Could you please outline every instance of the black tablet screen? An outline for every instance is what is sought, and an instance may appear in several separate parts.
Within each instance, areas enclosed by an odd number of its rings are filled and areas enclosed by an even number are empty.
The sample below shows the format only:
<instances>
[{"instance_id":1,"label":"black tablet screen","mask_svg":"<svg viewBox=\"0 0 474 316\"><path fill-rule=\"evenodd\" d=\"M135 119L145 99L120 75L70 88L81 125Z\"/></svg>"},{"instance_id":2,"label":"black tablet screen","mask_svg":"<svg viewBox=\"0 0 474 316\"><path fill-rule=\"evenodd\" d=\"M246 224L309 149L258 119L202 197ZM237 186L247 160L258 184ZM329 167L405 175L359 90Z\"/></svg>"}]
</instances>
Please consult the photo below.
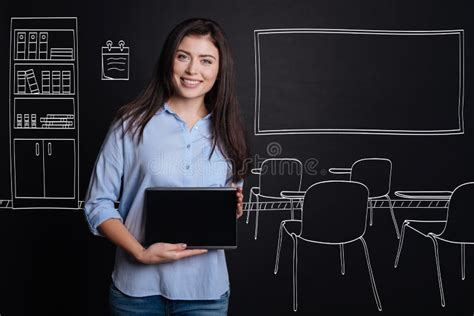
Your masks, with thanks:
<instances>
[{"instance_id":1,"label":"black tablet screen","mask_svg":"<svg viewBox=\"0 0 474 316\"><path fill-rule=\"evenodd\" d=\"M156 242L179 243L186 243L189 248L236 248L237 243L236 232L236 197L235 188L148 188L145 192L145 242L147 246Z\"/></svg>"}]
</instances>

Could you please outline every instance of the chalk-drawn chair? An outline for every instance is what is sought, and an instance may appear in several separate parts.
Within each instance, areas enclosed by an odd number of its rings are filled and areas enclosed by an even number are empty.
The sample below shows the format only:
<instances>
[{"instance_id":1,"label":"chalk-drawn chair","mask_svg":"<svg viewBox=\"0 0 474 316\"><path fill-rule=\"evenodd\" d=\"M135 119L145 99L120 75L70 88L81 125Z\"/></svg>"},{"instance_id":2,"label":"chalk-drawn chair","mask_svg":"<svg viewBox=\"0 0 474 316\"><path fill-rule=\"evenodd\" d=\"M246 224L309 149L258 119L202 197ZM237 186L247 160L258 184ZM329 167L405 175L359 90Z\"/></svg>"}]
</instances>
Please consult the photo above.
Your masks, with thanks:
<instances>
[{"instance_id":1,"label":"chalk-drawn chair","mask_svg":"<svg viewBox=\"0 0 474 316\"><path fill-rule=\"evenodd\" d=\"M373 202L377 199L387 199L390 211L397 238L398 240L400 238L400 234L398 224L395 216L392 202L389 195L391 187L391 182L392 164L390 160L385 158L365 158L355 161L351 168L330 168L329 171L334 174L350 174L350 181L357 181L365 184L369 190L369 206L370 210L369 225L373 226Z\"/></svg>"},{"instance_id":2,"label":"chalk-drawn chair","mask_svg":"<svg viewBox=\"0 0 474 316\"><path fill-rule=\"evenodd\" d=\"M433 244L441 302L441 306L445 307L445 299L440 266L439 251L438 241L443 241L448 243L460 245L461 251L461 279L465 280L465 244L474 245L474 234L471 202L474 195L474 182L469 182L459 186L454 190L449 203L446 220L442 221L436 220L405 220L402 226L401 236L394 265L397 269L405 237L406 229L409 228L424 237L430 238Z\"/></svg>"},{"instance_id":3,"label":"chalk-drawn chair","mask_svg":"<svg viewBox=\"0 0 474 316\"><path fill-rule=\"evenodd\" d=\"M302 179L302 163L298 159L292 158L271 158L265 160L259 168L252 169L252 173L259 175L259 186L250 188L249 201L250 206L255 201L255 228L254 238L257 239L258 234L259 214L260 210L258 206L260 201L287 201L292 202L292 200L281 196L282 191L300 191ZM246 223L249 224L250 214L250 210L247 213Z\"/></svg>"},{"instance_id":4,"label":"chalk-drawn chair","mask_svg":"<svg viewBox=\"0 0 474 316\"><path fill-rule=\"evenodd\" d=\"M364 250L372 289L378 310L383 310L377 290L370 261L368 248L363 236L366 230L368 199L369 193L367 187L363 184L358 182L342 180L331 180L317 183L308 188L304 196L302 216L302 220L283 220L280 225L274 273L278 273L283 231L293 239L293 310L297 312L298 304L297 287L298 275L297 262L303 258L298 258L298 242L339 246L341 263L341 273L345 274L344 246L357 241L362 243Z\"/></svg>"}]
</instances>

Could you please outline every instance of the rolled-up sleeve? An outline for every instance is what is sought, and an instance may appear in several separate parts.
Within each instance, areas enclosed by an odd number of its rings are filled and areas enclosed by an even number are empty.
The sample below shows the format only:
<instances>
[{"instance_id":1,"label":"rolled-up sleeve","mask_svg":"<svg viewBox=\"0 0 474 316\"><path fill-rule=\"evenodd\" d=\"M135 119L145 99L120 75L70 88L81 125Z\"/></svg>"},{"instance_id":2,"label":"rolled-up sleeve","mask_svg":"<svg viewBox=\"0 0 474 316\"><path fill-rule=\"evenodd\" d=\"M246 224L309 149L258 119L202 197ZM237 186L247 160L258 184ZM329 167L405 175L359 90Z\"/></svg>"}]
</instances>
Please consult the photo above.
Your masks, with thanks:
<instances>
[{"instance_id":1,"label":"rolled-up sleeve","mask_svg":"<svg viewBox=\"0 0 474 316\"><path fill-rule=\"evenodd\" d=\"M119 197L123 174L124 156L124 148L122 135L123 131L123 126L119 123L115 123L109 130L97 158L91 177L84 205L84 212L90 230L94 235L103 236L97 229L104 221L114 218L124 221L118 210L114 206Z\"/></svg>"}]
</instances>

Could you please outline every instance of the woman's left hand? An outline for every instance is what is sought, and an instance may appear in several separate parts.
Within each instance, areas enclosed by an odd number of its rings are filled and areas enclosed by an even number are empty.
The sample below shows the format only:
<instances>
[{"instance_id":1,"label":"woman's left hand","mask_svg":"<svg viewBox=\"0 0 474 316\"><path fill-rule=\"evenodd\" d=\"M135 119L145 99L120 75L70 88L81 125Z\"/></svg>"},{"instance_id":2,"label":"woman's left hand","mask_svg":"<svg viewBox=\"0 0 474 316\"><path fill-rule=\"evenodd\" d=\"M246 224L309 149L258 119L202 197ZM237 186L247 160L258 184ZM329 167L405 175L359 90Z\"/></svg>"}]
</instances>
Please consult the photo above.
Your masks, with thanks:
<instances>
[{"instance_id":1,"label":"woman's left hand","mask_svg":"<svg viewBox=\"0 0 474 316\"><path fill-rule=\"evenodd\" d=\"M236 212L237 219L241 217L243 214L243 200L244 198L243 191L242 187L237 187L236 190L237 205Z\"/></svg>"}]
</instances>

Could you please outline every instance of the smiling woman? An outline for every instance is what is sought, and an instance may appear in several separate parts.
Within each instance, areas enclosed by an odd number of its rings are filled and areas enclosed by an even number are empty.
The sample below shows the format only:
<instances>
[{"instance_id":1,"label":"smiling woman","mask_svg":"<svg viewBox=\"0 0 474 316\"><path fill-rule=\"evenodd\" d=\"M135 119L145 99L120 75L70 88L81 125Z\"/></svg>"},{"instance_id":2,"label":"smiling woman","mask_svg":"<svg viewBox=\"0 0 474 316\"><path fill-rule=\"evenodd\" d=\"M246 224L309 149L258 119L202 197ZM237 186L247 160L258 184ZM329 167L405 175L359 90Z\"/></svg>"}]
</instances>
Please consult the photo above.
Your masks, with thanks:
<instances>
[{"instance_id":1,"label":"smiling woman","mask_svg":"<svg viewBox=\"0 0 474 316\"><path fill-rule=\"evenodd\" d=\"M219 52L213 43L210 36L186 36L179 45L173 67L173 76L174 84L177 90L170 103L179 102L177 99L193 99L201 103L206 93L210 91L214 84L219 70Z\"/></svg>"},{"instance_id":2,"label":"smiling woman","mask_svg":"<svg viewBox=\"0 0 474 316\"><path fill-rule=\"evenodd\" d=\"M219 25L213 21L205 19L192 19L183 22L174 28L167 38L150 82L138 98L120 108L101 149L91 178L84 209L92 233L105 236L118 246L109 298L112 315L184 315L190 316L207 315L226 315L229 297L229 279L223 250L206 250L186 249L186 245L158 242L146 248L142 246L144 235L144 221L143 210L145 189L149 187L178 187L237 186L236 207L237 218L242 215L242 182L247 173L243 162L249 155L243 124L239 112L239 105L235 95L233 63L228 44ZM120 199L119 209L114 209L114 201Z\"/></svg>"},{"instance_id":3,"label":"smiling woman","mask_svg":"<svg viewBox=\"0 0 474 316\"><path fill-rule=\"evenodd\" d=\"M170 98L169 103L178 114L183 117L190 128L194 125L195 120L206 115L208 111L204 105L204 97L213 87L218 75L219 67L219 52L209 35L204 36L188 36L184 37L177 50L175 59L173 65L173 81L175 89L174 95ZM195 111L190 111L190 109L195 109Z\"/></svg>"}]
</instances>

